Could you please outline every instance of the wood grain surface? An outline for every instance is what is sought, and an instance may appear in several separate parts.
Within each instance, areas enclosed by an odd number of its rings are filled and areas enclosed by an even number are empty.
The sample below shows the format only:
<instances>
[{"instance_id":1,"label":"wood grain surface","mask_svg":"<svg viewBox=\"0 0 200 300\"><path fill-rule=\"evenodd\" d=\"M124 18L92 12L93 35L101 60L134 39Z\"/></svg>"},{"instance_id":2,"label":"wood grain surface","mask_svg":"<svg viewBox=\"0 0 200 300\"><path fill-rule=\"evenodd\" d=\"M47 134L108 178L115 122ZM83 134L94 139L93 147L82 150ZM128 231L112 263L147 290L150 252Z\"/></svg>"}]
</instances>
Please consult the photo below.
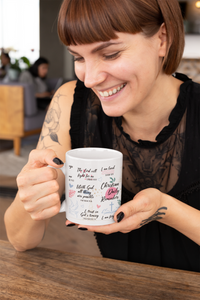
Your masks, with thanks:
<instances>
[{"instance_id":1,"label":"wood grain surface","mask_svg":"<svg viewBox=\"0 0 200 300\"><path fill-rule=\"evenodd\" d=\"M24 113L23 92L23 87L21 86L17 86L1 85L0 88L0 134L3 138L4 134L6 138L6 136L20 136L23 134L24 126L23 119L24 121Z\"/></svg>"},{"instance_id":2,"label":"wood grain surface","mask_svg":"<svg viewBox=\"0 0 200 300\"><path fill-rule=\"evenodd\" d=\"M38 248L24 252L16 252L8 242L4 241L0 241L0 300L11 299L19 300L68 299L73 300L82 299L86 300L91 299L95 300L98 299L133 299L170 300L168 299L185 300L200 299L200 274L196 273L144 265L101 258L68 253L42 248Z\"/></svg>"}]
</instances>

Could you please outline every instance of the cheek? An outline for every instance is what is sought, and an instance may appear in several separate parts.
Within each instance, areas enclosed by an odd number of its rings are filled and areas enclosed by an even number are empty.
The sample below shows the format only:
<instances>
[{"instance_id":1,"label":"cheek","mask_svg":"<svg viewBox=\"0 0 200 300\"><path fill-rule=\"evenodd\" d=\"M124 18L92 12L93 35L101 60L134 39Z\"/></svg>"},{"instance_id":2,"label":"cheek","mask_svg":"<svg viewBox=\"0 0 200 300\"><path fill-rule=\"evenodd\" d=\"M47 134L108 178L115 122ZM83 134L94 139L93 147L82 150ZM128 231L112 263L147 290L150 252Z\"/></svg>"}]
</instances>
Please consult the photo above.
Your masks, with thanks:
<instances>
[{"instance_id":1,"label":"cheek","mask_svg":"<svg viewBox=\"0 0 200 300\"><path fill-rule=\"evenodd\" d=\"M129 77L130 71L128 67L129 66L122 63L117 63L119 64L109 64L105 67L104 71L108 76L109 74L108 78L115 78L117 81L117 79L121 81L127 81Z\"/></svg>"},{"instance_id":2,"label":"cheek","mask_svg":"<svg viewBox=\"0 0 200 300\"><path fill-rule=\"evenodd\" d=\"M44 69L43 73L45 77L47 75L48 71L48 69Z\"/></svg>"},{"instance_id":3,"label":"cheek","mask_svg":"<svg viewBox=\"0 0 200 300\"><path fill-rule=\"evenodd\" d=\"M137 76L138 72L138 70L140 71L141 69L140 64L138 60L134 59L134 57L127 57L124 59L119 61L115 64L108 66L108 72L114 76L115 77L125 81L129 81L131 77Z\"/></svg>"}]
</instances>

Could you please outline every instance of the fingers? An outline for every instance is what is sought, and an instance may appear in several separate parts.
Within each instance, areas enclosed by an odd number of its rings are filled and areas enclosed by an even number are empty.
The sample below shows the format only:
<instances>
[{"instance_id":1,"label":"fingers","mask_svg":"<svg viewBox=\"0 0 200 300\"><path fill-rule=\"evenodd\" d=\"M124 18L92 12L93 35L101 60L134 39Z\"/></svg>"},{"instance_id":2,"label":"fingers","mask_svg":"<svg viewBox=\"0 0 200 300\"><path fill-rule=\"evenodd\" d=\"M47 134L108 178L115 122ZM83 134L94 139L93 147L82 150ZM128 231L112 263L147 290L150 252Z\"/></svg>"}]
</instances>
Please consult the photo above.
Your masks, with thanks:
<instances>
[{"instance_id":1,"label":"fingers","mask_svg":"<svg viewBox=\"0 0 200 300\"><path fill-rule=\"evenodd\" d=\"M59 213L60 207L60 202L59 195L56 193L49 195L42 198L35 202L28 202L24 204L24 207L25 209L30 215L33 220L40 220L52 217L53 216L58 213ZM48 206L46 206L46 203L48 203Z\"/></svg>"},{"instance_id":2,"label":"fingers","mask_svg":"<svg viewBox=\"0 0 200 300\"><path fill-rule=\"evenodd\" d=\"M136 214L141 212L142 213L155 212L162 204L162 193L158 190L154 188L149 188L144 190L143 190L137 194L136 195L132 200L122 205L116 212L114 218L116 222L120 222L125 219Z\"/></svg>"},{"instance_id":3,"label":"fingers","mask_svg":"<svg viewBox=\"0 0 200 300\"><path fill-rule=\"evenodd\" d=\"M25 172L21 172L17 177L17 184L19 188L24 188L27 186L34 185L48 181L56 180L58 176L57 170L52 168L46 167L45 167L38 169L34 169L28 170Z\"/></svg>"},{"instance_id":4,"label":"fingers","mask_svg":"<svg viewBox=\"0 0 200 300\"><path fill-rule=\"evenodd\" d=\"M25 203L29 201L35 202L36 201L39 199L52 194L55 193L57 193L59 189L59 186L56 180L50 180L52 181L48 181L30 186L28 187L30 188L23 188L19 189L19 196L22 202Z\"/></svg>"},{"instance_id":5,"label":"fingers","mask_svg":"<svg viewBox=\"0 0 200 300\"><path fill-rule=\"evenodd\" d=\"M124 220L120 222L116 222L112 224L100 226L90 226L80 225L77 227L85 228L89 231L106 234L107 235L118 232L125 233L127 233L135 229L138 229L140 226L140 221L141 217L139 214L135 214L135 215L122 219Z\"/></svg>"},{"instance_id":6,"label":"fingers","mask_svg":"<svg viewBox=\"0 0 200 300\"><path fill-rule=\"evenodd\" d=\"M102 233L107 235L119 231L125 233L129 232L134 229L139 228L137 227L138 221L138 217L135 216L136 212L137 212L141 205L142 204L137 203L136 205L133 205L133 200L127 203L122 205L116 212L114 218L115 223L107 225L99 226L93 226L79 225L78 228L87 228L88 231L97 232Z\"/></svg>"},{"instance_id":7,"label":"fingers","mask_svg":"<svg viewBox=\"0 0 200 300\"><path fill-rule=\"evenodd\" d=\"M29 159L27 164L26 166L26 170L27 168L31 169L40 168L49 165L56 168L61 167L62 167L63 163L57 156L55 152L54 151L50 149L45 149L47 150L32 150L29 155Z\"/></svg>"},{"instance_id":8,"label":"fingers","mask_svg":"<svg viewBox=\"0 0 200 300\"><path fill-rule=\"evenodd\" d=\"M63 163L60 159L56 157L56 153L52 150L48 149L46 150L35 150L31 151L27 165L22 169L21 173L17 176L17 180L18 190L19 197L24 207L25 211L29 213L32 219L39 220L49 218L53 216L59 212L60 206L59 185L57 181L58 173L56 169L47 167L48 164L56 168L62 167Z\"/></svg>"},{"instance_id":9,"label":"fingers","mask_svg":"<svg viewBox=\"0 0 200 300\"><path fill-rule=\"evenodd\" d=\"M100 232L106 234L110 234L118 231L123 233L127 233L142 226L142 221L148 219L160 206L160 200L161 194L159 190L153 189L147 189L142 191L135 196L134 199L122 205L116 212L114 217L115 223L109 225L101 226L84 226L80 225L80 227L86 227L89 231Z\"/></svg>"},{"instance_id":10,"label":"fingers","mask_svg":"<svg viewBox=\"0 0 200 300\"><path fill-rule=\"evenodd\" d=\"M51 181L47 182L44 182L44 183L33 186L28 189L18 191L20 199L23 204L25 210L30 214L31 218L35 220L39 220L49 218L53 216L59 212L61 203L60 202L60 197L58 191L58 183L55 181Z\"/></svg>"},{"instance_id":11,"label":"fingers","mask_svg":"<svg viewBox=\"0 0 200 300\"><path fill-rule=\"evenodd\" d=\"M102 233L107 235L112 233L120 231L121 226L122 225L118 223L114 223L112 224L100 226L93 226L79 225L78 228L87 228L87 230L93 232Z\"/></svg>"},{"instance_id":12,"label":"fingers","mask_svg":"<svg viewBox=\"0 0 200 300\"><path fill-rule=\"evenodd\" d=\"M53 196L55 195L50 195L42 199L41 200L45 202L49 201L49 206L44 208L45 209L41 209L30 212L29 213L32 219L36 221L48 219L54 216L59 213L60 207L60 201L56 202L56 205L55 202L53 199Z\"/></svg>"},{"instance_id":13,"label":"fingers","mask_svg":"<svg viewBox=\"0 0 200 300\"><path fill-rule=\"evenodd\" d=\"M120 207L116 212L114 217L115 221L119 223L120 222L136 214L137 213L147 211L151 209L151 204L147 195L141 195L137 194L132 200L120 206Z\"/></svg>"},{"instance_id":14,"label":"fingers","mask_svg":"<svg viewBox=\"0 0 200 300\"><path fill-rule=\"evenodd\" d=\"M28 189L19 189L19 191L18 191L20 199L23 204L24 208L30 215L35 220L43 218L50 217L58 213L60 209L60 197L58 192L59 186L56 180L54 180L28 187L30 188ZM48 214L44 211L47 210Z\"/></svg>"},{"instance_id":15,"label":"fingers","mask_svg":"<svg viewBox=\"0 0 200 300\"><path fill-rule=\"evenodd\" d=\"M68 220L66 220L66 224L65 222L66 226L68 226L71 227L69 226L79 225Z\"/></svg>"}]
</instances>

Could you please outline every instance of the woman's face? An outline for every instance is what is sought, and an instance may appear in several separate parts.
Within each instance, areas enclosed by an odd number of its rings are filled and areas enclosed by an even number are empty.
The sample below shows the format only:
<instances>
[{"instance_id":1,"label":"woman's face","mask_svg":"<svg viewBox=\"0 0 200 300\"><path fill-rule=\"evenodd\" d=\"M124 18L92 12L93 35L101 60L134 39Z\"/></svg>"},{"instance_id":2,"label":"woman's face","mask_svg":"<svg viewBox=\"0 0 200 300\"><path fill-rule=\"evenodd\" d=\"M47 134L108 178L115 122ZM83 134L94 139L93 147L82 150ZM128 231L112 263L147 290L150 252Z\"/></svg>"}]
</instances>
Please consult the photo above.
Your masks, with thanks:
<instances>
[{"instance_id":1,"label":"woman's face","mask_svg":"<svg viewBox=\"0 0 200 300\"><path fill-rule=\"evenodd\" d=\"M5 66L10 63L10 61L8 57L3 53L1 55L1 62L3 66Z\"/></svg>"},{"instance_id":2,"label":"woman's face","mask_svg":"<svg viewBox=\"0 0 200 300\"><path fill-rule=\"evenodd\" d=\"M44 63L42 65L41 63L38 67L38 76L42 78L46 77L46 76L48 72L48 64Z\"/></svg>"},{"instance_id":3,"label":"woman's face","mask_svg":"<svg viewBox=\"0 0 200 300\"><path fill-rule=\"evenodd\" d=\"M121 116L134 110L136 111L145 108L147 101L154 96L159 79L158 74L161 66L162 58L165 54L165 50L158 33L151 38L147 38L141 33L136 34L118 33L118 39L111 40L107 42L101 42L85 45L72 45L68 47L70 53L74 56L75 64L75 71L78 78L83 81L86 87L91 88L100 99L104 112L109 116Z\"/></svg>"}]
</instances>

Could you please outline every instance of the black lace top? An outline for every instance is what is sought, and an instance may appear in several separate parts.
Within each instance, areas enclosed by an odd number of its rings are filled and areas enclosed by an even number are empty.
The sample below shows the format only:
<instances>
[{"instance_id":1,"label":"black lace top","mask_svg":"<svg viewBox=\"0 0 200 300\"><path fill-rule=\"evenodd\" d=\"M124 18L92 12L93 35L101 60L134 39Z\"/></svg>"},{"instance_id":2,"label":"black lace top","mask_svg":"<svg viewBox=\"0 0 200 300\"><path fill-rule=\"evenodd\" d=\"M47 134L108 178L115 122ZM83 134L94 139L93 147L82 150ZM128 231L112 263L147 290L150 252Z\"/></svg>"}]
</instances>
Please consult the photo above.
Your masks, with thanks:
<instances>
[{"instance_id":1,"label":"black lace top","mask_svg":"<svg viewBox=\"0 0 200 300\"><path fill-rule=\"evenodd\" d=\"M184 75L176 73L176 75L183 83L180 88L180 92L177 102L169 117L169 125L163 128L156 138L156 142L145 141L141 140L137 142L131 140L130 136L124 132L121 117L109 117L105 115L101 107L98 97L93 93L91 89L87 89L82 82L78 81L75 92L71 115L71 128L70 132L72 141L72 148L83 147L99 147L112 148L123 152L123 181L122 204L132 199L136 193L143 189L151 187L156 188L200 210L200 85L193 82ZM155 221L127 234L115 233L110 235L96 234L97 243L103 256L116 259L127 260L136 262L195 271L200 271L200 247L182 234L170 227Z\"/></svg>"}]
</instances>

